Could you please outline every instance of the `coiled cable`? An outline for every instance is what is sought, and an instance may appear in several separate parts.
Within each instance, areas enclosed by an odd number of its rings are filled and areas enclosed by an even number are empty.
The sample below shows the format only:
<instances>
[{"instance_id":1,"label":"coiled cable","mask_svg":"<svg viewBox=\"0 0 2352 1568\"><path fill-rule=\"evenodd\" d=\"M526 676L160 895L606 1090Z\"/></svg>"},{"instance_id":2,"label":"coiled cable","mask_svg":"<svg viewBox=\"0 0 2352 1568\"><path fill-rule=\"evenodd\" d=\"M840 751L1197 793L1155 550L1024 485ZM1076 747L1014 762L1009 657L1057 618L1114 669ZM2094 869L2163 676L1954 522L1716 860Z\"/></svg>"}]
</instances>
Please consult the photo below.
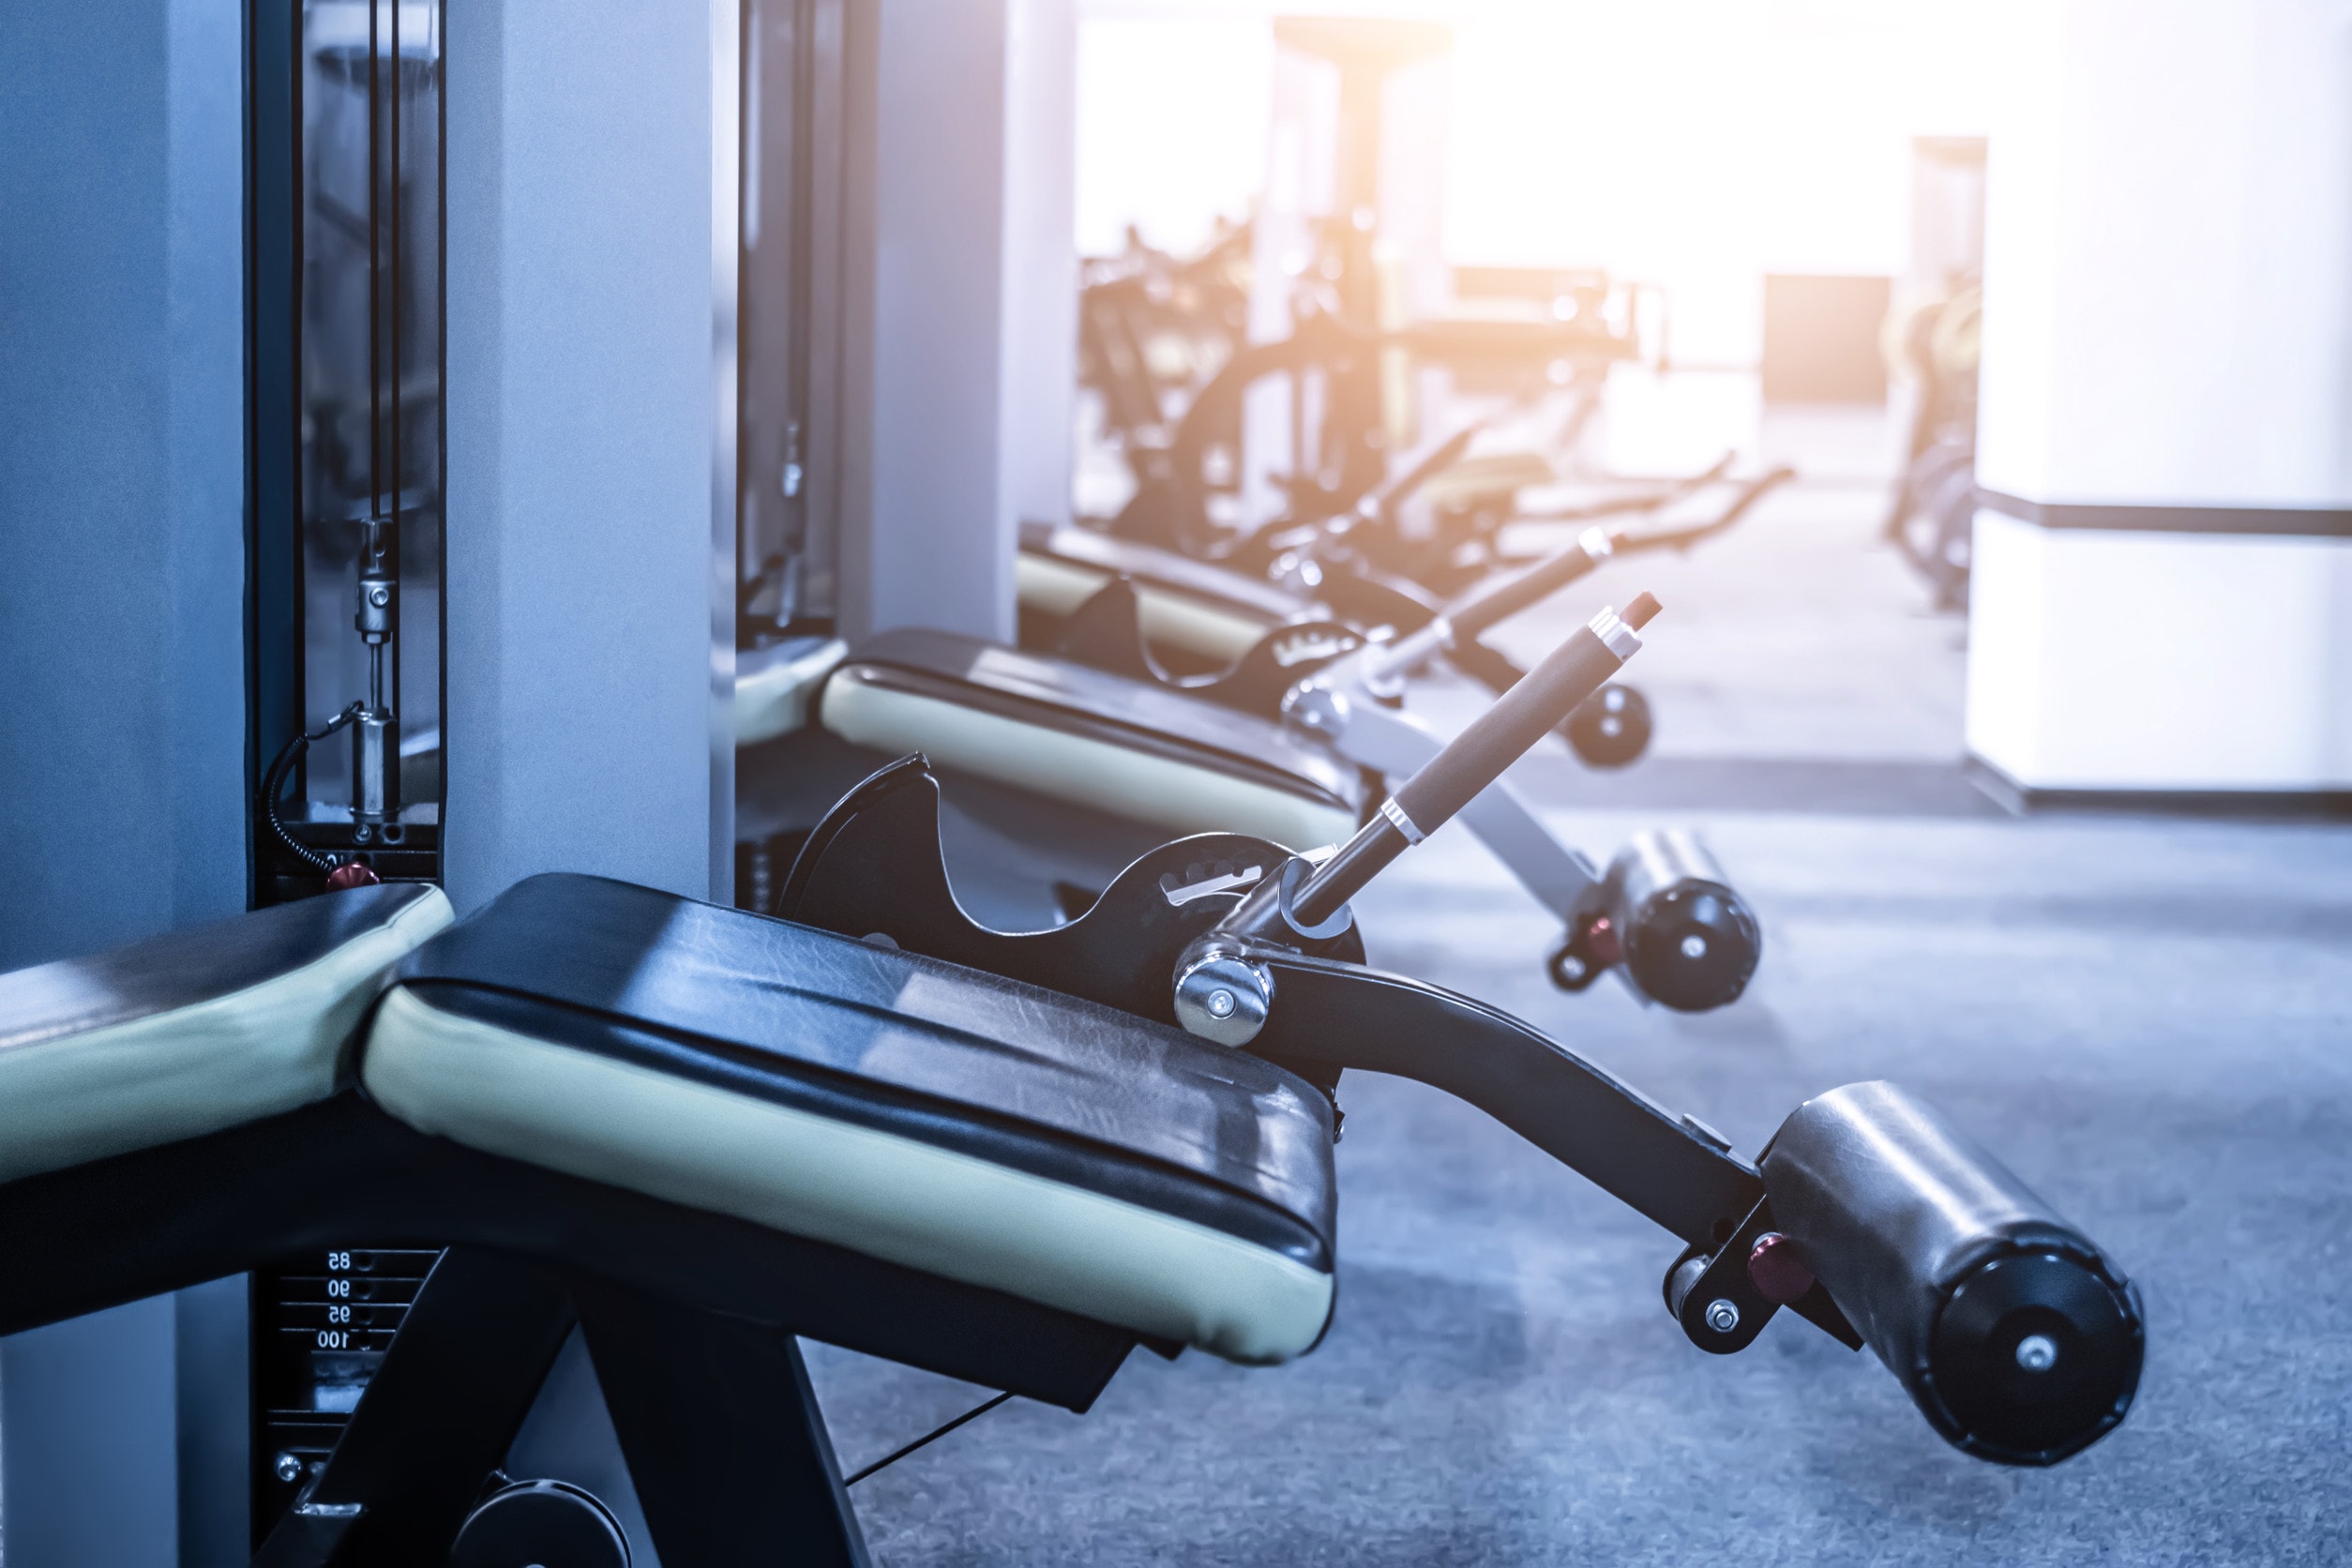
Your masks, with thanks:
<instances>
[{"instance_id":1,"label":"coiled cable","mask_svg":"<svg viewBox=\"0 0 2352 1568\"><path fill-rule=\"evenodd\" d=\"M294 839L279 815L279 796L285 778L294 761L306 752L309 746L350 724L365 711L365 702L356 700L317 731L296 734L282 747L265 774L261 792L263 809L267 824L286 848L302 861L325 874L337 870L337 863Z\"/></svg>"}]
</instances>

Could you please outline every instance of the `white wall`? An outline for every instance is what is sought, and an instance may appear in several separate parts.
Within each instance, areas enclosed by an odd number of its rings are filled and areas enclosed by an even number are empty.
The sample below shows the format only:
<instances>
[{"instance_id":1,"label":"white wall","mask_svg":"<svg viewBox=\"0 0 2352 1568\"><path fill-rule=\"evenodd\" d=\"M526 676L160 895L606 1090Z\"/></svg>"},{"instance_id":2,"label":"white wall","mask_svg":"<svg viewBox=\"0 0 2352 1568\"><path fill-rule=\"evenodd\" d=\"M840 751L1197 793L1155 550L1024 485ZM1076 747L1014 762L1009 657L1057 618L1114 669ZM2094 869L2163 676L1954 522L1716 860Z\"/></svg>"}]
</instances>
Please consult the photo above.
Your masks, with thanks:
<instances>
[{"instance_id":1,"label":"white wall","mask_svg":"<svg viewBox=\"0 0 2352 1568\"><path fill-rule=\"evenodd\" d=\"M2030 789L2308 791L2352 787L2352 5L2344 0L2052 0L2014 33L2015 74L1994 124L1988 178L1987 262L1978 481L2035 520L1980 511L1972 578L1967 743L1971 752Z\"/></svg>"},{"instance_id":2,"label":"white wall","mask_svg":"<svg viewBox=\"0 0 2352 1568\"><path fill-rule=\"evenodd\" d=\"M1987 510L1978 517L1966 722L1969 750L2023 785L2043 790L2210 791L2321 790L2352 786L2352 541L2046 529Z\"/></svg>"},{"instance_id":3,"label":"white wall","mask_svg":"<svg viewBox=\"0 0 2352 1568\"><path fill-rule=\"evenodd\" d=\"M2039 9L2017 34L2015 86L2002 102L1988 161L1987 278L1979 474L1986 488L2036 500L2223 505L2332 506L2352 503L2352 6L2332 0L2069 0Z\"/></svg>"},{"instance_id":4,"label":"white wall","mask_svg":"<svg viewBox=\"0 0 2352 1568\"><path fill-rule=\"evenodd\" d=\"M2020 0L1457 0L1457 4L1325 4L1308 0L1086 0L1081 36L1079 246L1088 254L1114 251L1129 220L1164 247L1197 248L1216 214L1240 219L1265 184L1274 15L1311 11L1420 16L1455 26L1443 224L1448 258L1464 264L1596 265L1672 287L1678 358L1752 364L1760 349L1760 277L1766 272L1900 273L1907 250L1909 139L1920 134L1983 134L2002 61L1996 22Z\"/></svg>"}]
</instances>

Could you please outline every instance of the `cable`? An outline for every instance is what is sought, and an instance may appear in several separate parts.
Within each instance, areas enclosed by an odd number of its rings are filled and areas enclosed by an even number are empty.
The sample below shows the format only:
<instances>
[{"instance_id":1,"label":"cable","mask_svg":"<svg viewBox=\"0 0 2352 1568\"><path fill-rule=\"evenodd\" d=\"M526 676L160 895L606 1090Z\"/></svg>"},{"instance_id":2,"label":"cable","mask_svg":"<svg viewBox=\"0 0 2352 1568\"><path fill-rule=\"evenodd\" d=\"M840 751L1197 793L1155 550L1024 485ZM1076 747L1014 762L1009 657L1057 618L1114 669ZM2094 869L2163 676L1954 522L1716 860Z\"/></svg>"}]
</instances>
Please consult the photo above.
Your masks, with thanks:
<instances>
[{"instance_id":1,"label":"cable","mask_svg":"<svg viewBox=\"0 0 2352 1568\"><path fill-rule=\"evenodd\" d=\"M262 804L266 822L280 841L302 861L323 872L333 873L337 864L295 840L279 816L279 797L292 762L312 744L326 737L354 721L366 708L363 701L355 701L316 732L300 733L290 739L278 754L266 773L262 787Z\"/></svg>"},{"instance_id":2,"label":"cable","mask_svg":"<svg viewBox=\"0 0 2352 1568\"><path fill-rule=\"evenodd\" d=\"M997 1395L922 1437L867 1466L847 1478L843 1485L853 1485L1002 1405L1014 1395L1009 1391Z\"/></svg>"}]
</instances>

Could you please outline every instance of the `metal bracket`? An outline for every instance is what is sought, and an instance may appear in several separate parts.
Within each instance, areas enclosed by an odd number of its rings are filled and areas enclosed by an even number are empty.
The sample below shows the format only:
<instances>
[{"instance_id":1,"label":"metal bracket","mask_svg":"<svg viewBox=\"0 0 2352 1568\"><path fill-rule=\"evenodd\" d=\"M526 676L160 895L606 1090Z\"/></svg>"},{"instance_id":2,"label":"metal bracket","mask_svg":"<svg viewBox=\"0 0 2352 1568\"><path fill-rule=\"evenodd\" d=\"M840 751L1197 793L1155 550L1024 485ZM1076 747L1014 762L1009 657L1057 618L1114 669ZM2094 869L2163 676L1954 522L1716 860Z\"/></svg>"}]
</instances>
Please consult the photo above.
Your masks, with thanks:
<instances>
[{"instance_id":1,"label":"metal bracket","mask_svg":"<svg viewBox=\"0 0 2352 1568\"><path fill-rule=\"evenodd\" d=\"M1710 1251L1704 1243L1687 1247L1666 1273L1663 1287L1667 1308L1695 1345L1712 1354L1734 1354L1752 1344L1783 1304L1763 1294L1749 1265L1758 1242L1776 1231L1769 1199L1759 1200L1726 1241ZM1784 1304L1852 1349L1861 1349L1863 1340L1817 1279L1799 1299Z\"/></svg>"}]
</instances>

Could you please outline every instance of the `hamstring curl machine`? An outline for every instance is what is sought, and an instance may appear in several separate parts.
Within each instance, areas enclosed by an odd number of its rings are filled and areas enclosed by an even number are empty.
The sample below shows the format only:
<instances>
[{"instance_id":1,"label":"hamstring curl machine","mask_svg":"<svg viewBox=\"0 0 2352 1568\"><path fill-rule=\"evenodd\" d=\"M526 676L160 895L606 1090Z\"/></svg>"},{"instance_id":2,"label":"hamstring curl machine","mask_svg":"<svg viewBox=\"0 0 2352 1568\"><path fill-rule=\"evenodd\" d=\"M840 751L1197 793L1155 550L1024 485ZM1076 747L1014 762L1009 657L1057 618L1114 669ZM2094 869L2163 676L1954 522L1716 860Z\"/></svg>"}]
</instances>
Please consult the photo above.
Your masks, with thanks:
<instances>
[{"instance_id":1,"label":"hamstring curl machine","mask_svg":"<svg viewBox=\"0 0 2352 1568\"><path fill-rule=\"evenodd\" d=\"M844 799L812 836L784 891L778 913L1179 1024L1192 1035L1284 1066L1332 1095L1348 1067L1415 1078L1473 1104L1682 1241L1662 1282L1666 1308L1694 1345L1715 1355L1745 1349L1784 1305L1852 1349L1873 1348L1940 1436L1976 1456L2013 1465L2053 1465L2118 1425L2135 1394L2144 1346L2137 1290L2110 1259L1935 1108L1890 1082L1847 1085L1801 1105L1753 1162L1696 1116L1677 1115L1521 1020L1443 988L1367 968L1349 899L1401 854L1481 799L1502 769L1621 668L1658 605L1645 593L1621 616L1606 610L1405 781L1346 845L1301 856L1235 835L1182 839L1138 860L1078 921L1050 932L1013 935L978 927L957 907L938 846L938 786L919 757L882 771ZM1609 875L1620 899L1654 890L1671 857L1662 850ZM1705 899L1681 885L1668 901Z\"/></svg>"},{"instance_id":2,"label":"hamstring curl machine","mask_svg":"<svg viewBox=\"0 0 2352 1568\"><path fill-rule=\"evenodd\" d=\"M295 1471L300 1489L254 1558L268 1568L627 1568L628 1548L605 1504L573 1486L503 1472L515 1433L575 1324L585 1340L665 1568L869 1560L796 1340L811 1336L1082 1412L1136 1345L1272 1364L1313 1349L1334 1306L1334 1093L1347 1067L1413 1077L1473 1104L1662 1227L1681 1244L1665 1274L1666 1305L1695 1346L1738 1351L1785 1305L1852 1348L1871 1347L1947 1440L1996 1463L2056 1464L2116 1427L2133 1401L2144 1349L2137 1294L2116 1263L1938 1112L1890 1083L1847 1085L1801 1105L1755 1160L1519 1019L1445 988L1368 968L1348 900L1620 668L1651 606L1638 599L1623 618L1605 611L1400 785L1346 845L1309 856L1230 833L1179 839L1136 860L1077 921L1031 935L990 931L963 915L940 853L938 784L919 756L885 767L843 799L809 837L773 919L591 877L537 876L455 927L437 889L362 885L0 982L0 1331L10 1334L354 1237L444 1248L330 1455Z\"/></svg>"},{"instance_id":3,"label":"hamstring curl machine","mask_svg":"<svg viewBox=\"0 0 2352 1568\"><path fill-rule=\"evenodd\" d=\"M1525 672L1482 637L1484 630L1581 577L1606 558L1668 550L1684 551L1737 524L1758 501L1795 475L1784 467L1749 483L1736 501L1717 516L1694 523L1588 525L1570 545L1543 556L1508 563L1502 568L1458 574L1448 597L1376 565L1360 553L1358 530L1381 521L1395 499L1458 457L1470 432L1463 430L1338 518L1292 530L1268 529L1266 568L1295 599L1289 609L1230 660L1202 669L1197 654L1165 649L1152 638L1153 598L1198 592L1202 566L1187 561L1171 569L1151 549L1067 530L1041 531L1022 548L1107 573L1108 579L1037 641L1062 656L1273 717L1289 687L1324 664L1373 642L1410 638L1437 628L1437 643L1413 655L1415 671L1435 656L1500 696ZM1645 753L1653 729L1649 704L1638 689L1612 682L1577 708L1561 729L1573 751L1591 767L1626 766ZM1636 507L1619 505L1545 520L1573 523ZM1490 602L1502 607L1489 615L1473 608Z\"/></svg>"},{"instance_id":4,"label":"hamstring curl machine","mask_svg":"<svg viewBox=\"0 0 2352 1568\"><path fill-rule=\"evenodd\" d=\"M1445 747L1440 736L1400 708L1405 683L1441 657L1461 662L1494 656L1480 639L1486 630L1586 576L1619 551L1625 535L1596 527L1539 563L1490 579L1453 600L1418 629L1393 641L1373 641L1336 623L1306 623L1272 631L1227 672L1214 676L1170 677L1154 665L1141 637L1133 591L1114 582L1082 611L1064 647L1068 656L1135 679L1155 681L1211 701L1272 717L1376 775L1401 779L1430 764ZM1582 991L1613 967L1640 996L1685 1012L1709 1010L1738 999L1761 959L1761 927L1700 840L1680 830L1638 834L1603 870L1552 836L1525 799L1500 776L1500 764L1453 807L1530 892L1560 920L1566 934L1547 957L1547 972L1563 990ZM1579 752L1647 741L1648 719L1637 692L1603 676L1557 722ZM1508 668L1495 682L1503 695L1490 715L1541 711L1541 694ZM1606 616L1604 629L1630 657L1640 621ZM1529 734L1505 763L1542 737Z\"/></svg>"}]
</instances>

